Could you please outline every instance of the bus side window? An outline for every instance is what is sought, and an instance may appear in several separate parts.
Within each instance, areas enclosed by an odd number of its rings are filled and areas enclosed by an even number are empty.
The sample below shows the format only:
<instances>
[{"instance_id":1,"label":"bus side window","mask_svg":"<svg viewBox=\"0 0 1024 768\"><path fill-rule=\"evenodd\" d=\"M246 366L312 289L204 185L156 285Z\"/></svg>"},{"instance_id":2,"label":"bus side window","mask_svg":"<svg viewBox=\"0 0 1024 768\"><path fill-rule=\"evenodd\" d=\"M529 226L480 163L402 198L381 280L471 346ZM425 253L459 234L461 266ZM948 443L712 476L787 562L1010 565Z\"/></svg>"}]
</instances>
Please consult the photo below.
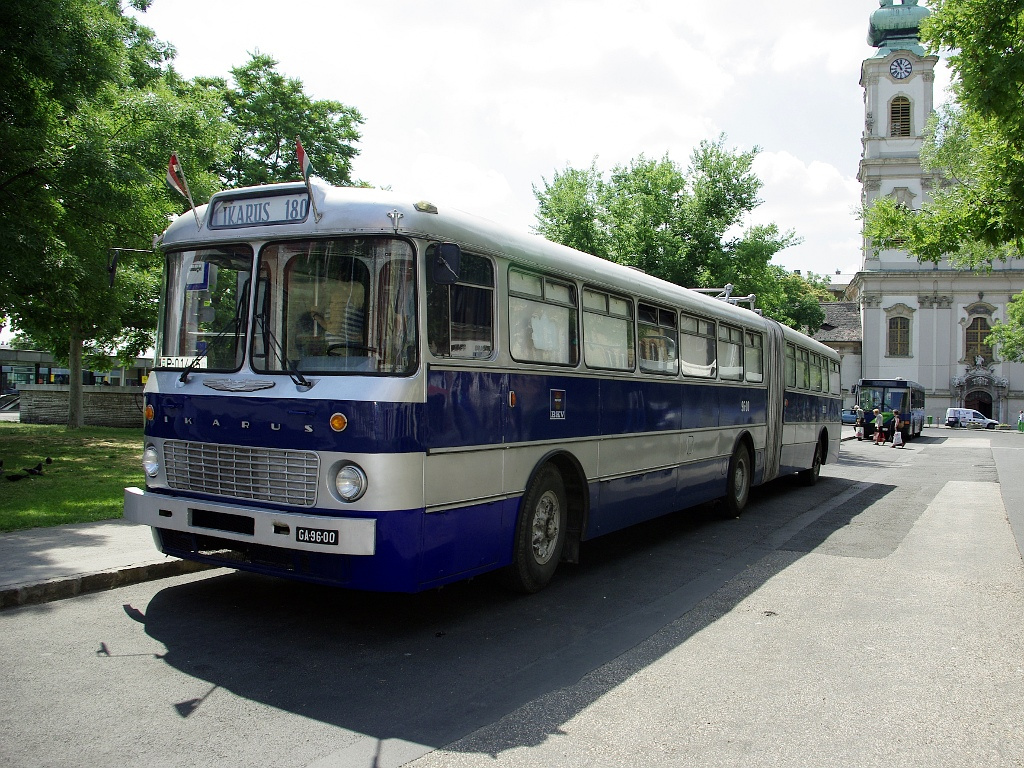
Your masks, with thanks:
<instances>
[{"instance_id":1,"label":"bus side window","mask_svg":"<svg viewBox=\"0 0 1024 768\"><path fill-rule=\"evenodd\" d=\"M810 352L802 349L798 350L797 361L797 386L803 389L810 389L810 371L809 367L810 359Z\"/></svg>"},{"instance_id":2,"label":"bus side window","mask_svg":"<svg viewBox=\"0 0 1024 768\"><path fill-rule=\"evenodd\" d=\"M430 352L437 357L466 358L477 359L490 357L494 349L493 332L493 312L494 278L492 262L484 257L462 252L459 279L455 284L437 284L428 275L427 294L427 335ZM431 263L436 244L427 249L427 264Z\"/></svg>"},{"instance_id":3,"label":"bus side window","mask_svg":"<svg viewBox=\"0 0 1024 768\"><path fill-rule=\"evenodd\" d=\"M719 328L719 375L722 380L743 380L743 334L739 329L722 325Z\"/></svg>"},{"instance_id":4,"label":"bus side window","mask_svg":"<svg viewBox=\"0 0 1024 768\"><path fill-rule=\"evenodd\" d=\"M794 344L787 344L786 349L785 368L786 386L790 388L795 388L797 383L796 354L796 350Z\"/></svg>"},{"instance_id":5,"label":"bus side window","mask_svg":"<svg viewBox=\"0 0 1024 768\"><path fill-rule=\"evenodd\" d=\"M509 289L509 335L510 353L517 361L569 365L577 365L579 357L577 331L577 316L576 287L568 283L510 268L508 273Z\"/></svg>"},{"instance_id":6,"label":"bus side window","mask_svg":"<svg viewBox=\"0 0 1024 768\"><path fill-rule=\"evenodd\" d=\"M744 355L743 359L746 382L759 383L764 382L763 339L761 333L744 332Z\"/></svg>"},{"instance_id":7,"label":"bus side window","mask_svg":"<svg viewBox=\"0 0 1024 768\"><path fill-rule=\"evenodd\" d=\"M821 357L815 353L810 356L810 390L818 392L822 391L822 385L823 383L822 376Z\"/></svg>"},{"instance_id":8,"label":"bus side window","mask_svg":"<svg viewBox=\"0 0 1024 768\"><path fill-rule=\"evenodd\" d=\"M638 310L639 344L639 362L642 371L652 373L677 374L679 369L678 352L678 335L676 319L673 311L659 308L640 303Z\"/></svg>"},{"instance_id":9,"label":"bus side window","mask_svg":"<svg viewBox=\"0 0 1024 768\"><path fill-rule=\"evenodd\" d=\"M718 361L715 323L688 314L680 314L680 356L684 375L705 378L716 378Z\"/></svg>"},{"instance_id":10,"label":"bus side window","mask_svg":"<svg viewBox=\"0 0 1024 768\"><path fill-rule=\"evenodd\" d=\"M633 308L630 300L585 287L583 293L583 323L584 361L588 367L621 370L634 370Z\"/></svg>"}]
</instances>

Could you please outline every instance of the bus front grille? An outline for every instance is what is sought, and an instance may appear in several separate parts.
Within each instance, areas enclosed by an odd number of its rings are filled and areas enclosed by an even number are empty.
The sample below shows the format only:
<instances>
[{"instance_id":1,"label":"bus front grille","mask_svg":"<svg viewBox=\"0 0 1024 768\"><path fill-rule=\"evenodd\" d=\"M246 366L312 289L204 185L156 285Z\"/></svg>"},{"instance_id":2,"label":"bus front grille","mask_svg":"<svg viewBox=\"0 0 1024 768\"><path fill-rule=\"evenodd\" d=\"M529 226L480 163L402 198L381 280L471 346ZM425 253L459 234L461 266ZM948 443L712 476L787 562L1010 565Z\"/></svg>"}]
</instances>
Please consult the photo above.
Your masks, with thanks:
<instances>
[{"instance_id":1,"label":"bus front grille","mask_svg":"<svg viewBox=\"0 0 1024 768\"><path fill-rule=\"evenodd\" d=\"M295 506L311 507L315 505L319 470L319 458L315 452L212 444L168 440L163 445L168 484L172 489Z\"/></svg>"}]
</instances>

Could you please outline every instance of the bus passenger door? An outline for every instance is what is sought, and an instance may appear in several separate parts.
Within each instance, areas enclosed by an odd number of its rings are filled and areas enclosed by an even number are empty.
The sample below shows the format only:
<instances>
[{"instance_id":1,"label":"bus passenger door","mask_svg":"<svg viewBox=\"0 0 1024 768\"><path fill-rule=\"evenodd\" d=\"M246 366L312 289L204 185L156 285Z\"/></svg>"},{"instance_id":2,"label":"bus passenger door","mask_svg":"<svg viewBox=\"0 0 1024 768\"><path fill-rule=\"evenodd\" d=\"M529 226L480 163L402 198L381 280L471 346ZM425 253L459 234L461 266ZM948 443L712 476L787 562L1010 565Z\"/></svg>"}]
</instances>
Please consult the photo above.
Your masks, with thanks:
<instances>
[{"instance_id":1,"label":"bus passenger door","mask_svg":"<svg viewBox=\"0 0 1024 768\"><path fill-rule=\"evenodd\" d=\"M456 574L482 568L497 562L500 552L504 505L502 500L503 464L502 438L506 416L507 375L479 369L445 370L430 365L427 376L427 422L424 467L424 487L423 560L421 564L421 583L447 579Z\"/></svg>"}]
</instances>

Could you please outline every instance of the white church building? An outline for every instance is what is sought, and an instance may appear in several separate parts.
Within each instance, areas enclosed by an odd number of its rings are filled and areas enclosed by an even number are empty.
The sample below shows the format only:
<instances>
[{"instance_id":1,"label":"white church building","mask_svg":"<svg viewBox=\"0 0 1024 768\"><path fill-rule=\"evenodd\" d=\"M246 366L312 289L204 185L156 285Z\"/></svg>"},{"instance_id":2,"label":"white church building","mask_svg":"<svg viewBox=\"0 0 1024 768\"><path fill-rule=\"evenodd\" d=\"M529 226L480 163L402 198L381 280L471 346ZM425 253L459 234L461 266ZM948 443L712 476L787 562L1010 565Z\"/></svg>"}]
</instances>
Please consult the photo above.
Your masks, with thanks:
<instances>
[{"instance_id":1,"label":"white church building","mask_svg":"<svg viewBox=\"0 0 1024 768\"><path fill-rule=\"evenodd\" d=\"M997 262L989 272L954 269L947 261L921 263L901 250L883 250L877 254L865 237L860 271L849 281L844 300L833 307L823 305L829 317L816 337L839 350L842 356L842 375L848 406L853 404L852 386L859 378L902 378L918 382L926 389L927 414L943 424L946 407L961 406L975 409L1003 423L1015 424L1018 411L1024 407L1024 364L1007 362L984 341L994 322L1006 320L1006 303L1024 289L1024 260ZM862 62L860 83L864 94L863 150L858 172L865 207L882 196L891 196L910 208L919 208L945 181L941 174L924 172L919 158L926 121L933 110L936 56L926 54L919 41L919 24L930 12L914 0L879 0L881 7L870 16L868 41L877 51Z\"/></svg>"}]
</instances>

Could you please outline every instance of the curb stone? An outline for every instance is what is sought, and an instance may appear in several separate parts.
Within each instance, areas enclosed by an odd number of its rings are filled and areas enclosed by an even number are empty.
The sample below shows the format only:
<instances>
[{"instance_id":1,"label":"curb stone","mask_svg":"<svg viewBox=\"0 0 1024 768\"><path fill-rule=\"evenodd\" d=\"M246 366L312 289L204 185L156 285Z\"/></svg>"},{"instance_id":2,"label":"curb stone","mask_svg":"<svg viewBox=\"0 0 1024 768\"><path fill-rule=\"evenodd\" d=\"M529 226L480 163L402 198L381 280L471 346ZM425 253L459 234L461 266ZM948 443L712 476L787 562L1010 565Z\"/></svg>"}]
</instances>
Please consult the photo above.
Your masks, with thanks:
<instances>
[{"instance_id":1,"label":"curb stone","mask_svg":"<svg viewBox=\"0 0 1024 768\"><path fill-rule=\"evenodd\" d=\"M14 586L0 589L0 610L48 602L133 584L192 573L213 568L210 564L174 559L166 562L135 566L114 570L60 578L36 584Z\"/></svg>"}]
</instances>

